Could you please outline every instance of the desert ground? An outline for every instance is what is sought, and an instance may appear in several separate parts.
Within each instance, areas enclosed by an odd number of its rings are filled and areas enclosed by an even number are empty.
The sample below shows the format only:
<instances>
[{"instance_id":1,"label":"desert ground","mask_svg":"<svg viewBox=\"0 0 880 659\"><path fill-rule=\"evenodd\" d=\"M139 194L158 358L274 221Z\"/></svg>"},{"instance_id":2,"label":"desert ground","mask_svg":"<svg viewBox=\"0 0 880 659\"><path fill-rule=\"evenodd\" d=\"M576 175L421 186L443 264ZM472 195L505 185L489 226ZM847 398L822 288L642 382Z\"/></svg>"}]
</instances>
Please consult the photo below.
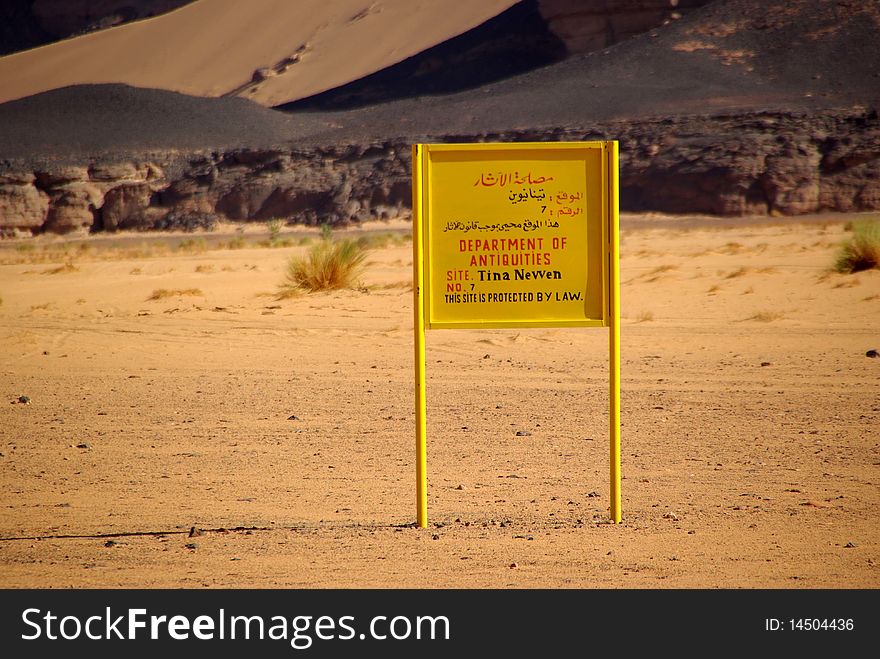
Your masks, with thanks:
<instances>
[{"instance_id":1,"label":"desert ground","mask_svg":"<svg viewBox=\"0 0 880 659\"><path fill-rule=\"evenodd\" d=\"M704 588L880 588L880 423L880 361L865 354L880 347L880 270L838 275L829 270L852 216L734 220L625 216L621 224L623 523L608 523L608 334L603 329L437 330L427 336L429 529L416 529L413 388L412 249L408 223L399 220L335 233L368 237L373 246L360 289L276 299L286 262L318 237L318 230L286 226L278 247L265 247L266 225L185 235L45 236L0 243L0 488L0 587L79 588L107 587Z\"/></svg>"}]
</instances>

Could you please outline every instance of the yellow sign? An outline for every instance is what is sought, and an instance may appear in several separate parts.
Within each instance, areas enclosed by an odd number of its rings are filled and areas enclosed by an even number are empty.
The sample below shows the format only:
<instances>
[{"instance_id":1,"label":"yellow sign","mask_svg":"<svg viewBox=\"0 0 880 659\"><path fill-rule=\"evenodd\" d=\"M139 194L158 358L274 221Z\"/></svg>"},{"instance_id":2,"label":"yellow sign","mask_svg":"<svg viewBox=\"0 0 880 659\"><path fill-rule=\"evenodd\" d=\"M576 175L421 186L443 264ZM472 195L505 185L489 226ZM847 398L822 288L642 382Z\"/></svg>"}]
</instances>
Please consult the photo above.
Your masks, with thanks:
<instances>
[{"instance_id":1,"label":"yellow sign","mask_svg":"<svg viewBox=\"0 0 880 659\"><path fill-rule=\"evenodd\" d=\"M417 145L413 146L413 207L417 452L418 525L427 525L424 370L424 330L435 328L474 328L608 326L611 384L611 517L620 522L619 428L619 347L617 142L594 142L457 144Z\"/></svg>"},{"instance_id":2,"label":"yellow sign","mask_svg":"<svg viewBox=\"0 0 880 659\"><path fill-rule=\"evenodd\" d=\"M419 163L422 179L421 220L424 228L426 319L427 328L543 326L607 326L608 207L606 142L589 143L423 145Z\"/></svg>"}]
</instances>

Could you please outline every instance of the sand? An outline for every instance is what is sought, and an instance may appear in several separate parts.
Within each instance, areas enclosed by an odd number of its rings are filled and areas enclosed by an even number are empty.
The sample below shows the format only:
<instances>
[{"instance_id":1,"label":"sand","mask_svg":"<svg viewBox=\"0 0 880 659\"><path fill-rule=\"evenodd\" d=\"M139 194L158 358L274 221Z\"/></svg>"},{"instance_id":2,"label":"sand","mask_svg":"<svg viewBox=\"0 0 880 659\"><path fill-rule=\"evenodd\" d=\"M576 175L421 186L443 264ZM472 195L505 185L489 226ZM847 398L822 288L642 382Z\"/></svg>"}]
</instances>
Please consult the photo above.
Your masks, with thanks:
<instances>
[{"instance_id":1,"label":"sand","mask_svg":"<svg viewBox=\"0 0 880 659\"><path fill-rule=\"evenodd\" d=\"M168 13L0 58L0 103L52 89L77 84L120 82L139 87L159 88L199 96L241 95L268 107L302 98L368 75L468 30L515 4L514 0L486 0L457 3L452 12L447 0L376 0L335 0L329 3L322 0L261 0L252 3L233 0L199 0ZM254 79L256 69L266 69L265 76Z\"/></svg>"},{"instance_id":2,"label":"sand","mask_svg":"<svg viewBox=\"0 0 880 659\"><path fill-rule=\"evenodd\" d=\"M361 290L316 294L280 301L273 297L287 259L306 247L254 248L266 228L161 238L138 235L69 240L41 236L33 250L14 242L0 244L0 479L4 510L0 522L0 587L414 587L875 588L880 586L878 421L880 417L880 360L866 357L867 349L880 349L880 270L844 276L827 272L845 229L841 217L763 224L624 217L622 254L623 524L611 525L608 518L607 332L599 329L465 330L428 333L429 529L415 529L412 381L411 243L399 238L372 252ZM198 289L199 293L148 300L157 289ZM354 232L407 231L402 222ZM249 245L241 249L220 249L218 242L239 238ZM66 245L68 258L40 257ZM294 243L310 230L285 229Z\"/></svg>"}]
</instances>

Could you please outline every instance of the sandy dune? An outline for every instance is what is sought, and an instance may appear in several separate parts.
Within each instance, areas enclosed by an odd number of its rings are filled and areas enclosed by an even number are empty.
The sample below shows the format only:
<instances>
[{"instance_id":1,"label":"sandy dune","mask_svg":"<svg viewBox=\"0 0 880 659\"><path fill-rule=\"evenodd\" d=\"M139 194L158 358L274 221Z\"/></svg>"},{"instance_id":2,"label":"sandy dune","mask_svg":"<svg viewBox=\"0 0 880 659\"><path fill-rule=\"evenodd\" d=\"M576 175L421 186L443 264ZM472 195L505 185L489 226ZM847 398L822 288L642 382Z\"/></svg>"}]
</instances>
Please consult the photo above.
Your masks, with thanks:
<instances>
[{"instance_id":1,"label":"sandy dune","mask_svg":"<svg viewBox=\"0 0 880 659\"><path fill-rule=\"evenodd\" d=\"M429 530L415 529L412 385L411 244L400 240L376 250L364 277L368 292L351 291L278 301L272 297L286 259L304 247L213 249L231 236L200 236L88 238L86 249L71 244L66 257L43 260L44 247L66 243L41 237L34 249L0 245L0 473L4 510L0 523L0 587L365 587L879 587L880 359L866 358L867 349L880 349L880 270L845 276L827 272L844 230L840 217L821 222L732 227L663 219L655 229L638 218L625 218L622 245L623 357L623 525L607 524L607 335L603 330L437 331L428 335ZM147 300L156 289L197 289L200 293Z\"/></svg>"},{"instance_id":2,"label":"sandy dune","mask_svg":"<svg viewBox=\"0 0 880 659\"><path fill-rule=\"evenodd\" d=\"M336 0L329 2L318 0L258 0L244 3L237 0L199 0L166 14L0 58L0 103L71 84L121 82L140 87L166 89L199 96L237 94L268 106L289 102L356 79L397 62L484 22L514 4L515 0L482 0L478 2L457 2L452 9L448 0ZM254 72L263 68L265 79L254 80Z\"/></svg>"}]
</instances>

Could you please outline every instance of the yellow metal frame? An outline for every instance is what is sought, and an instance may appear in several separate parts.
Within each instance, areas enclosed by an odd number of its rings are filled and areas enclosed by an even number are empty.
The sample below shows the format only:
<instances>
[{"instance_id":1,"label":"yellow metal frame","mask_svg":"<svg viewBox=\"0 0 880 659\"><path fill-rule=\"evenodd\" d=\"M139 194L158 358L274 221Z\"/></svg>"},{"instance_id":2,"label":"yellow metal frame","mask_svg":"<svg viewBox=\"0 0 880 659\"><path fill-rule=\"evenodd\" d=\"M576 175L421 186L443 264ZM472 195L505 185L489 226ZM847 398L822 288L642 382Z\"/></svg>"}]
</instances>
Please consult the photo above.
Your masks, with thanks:
<instances>
[{"instance_id":1,"label":"yellow metal frame","mask_svg":"<svg viewBox=\"0 0 880 659\"><path fill-rule=\"evenodd\" d=\"M422 528L427 527L427 485L425 361L424 268L424 248L422 238L422 202L423 186L421 162L422 158L422 145L413 145L413 185L412 189L413 201L413 263L414 319L415 394L416 438L416 477L417 523Z\"/></svg>"},{"instance_id":2,"label":"yellow metal frame","mask_svg":"<svg viewBox=\"0 0 880 659\"><path fill-rule=\"evenodd\" d=\"M604 327L609 325L607 297L608 284L607 273L603 270L603 281L601 287L603 294L603 318L592 318L573 320L518 320L465 322L432 320L430 313L431 305L431 294L429 264L431 255L431 224L424 221L427 215L426 210L429 206L429 189L424 183L431 180L431 154L436 152L473 153L476 157L490 150L494 152L519 151L530 149L540 149L546 151L582 151L592 149L602 150L603 156L608 149L608 142L594 141L579 142L541 142L420 144L419 162L413 161L414 178L416 169L423 184L419 194L419 217L423 219L420 234L422 245L422 280L426 286L423 292L423 307L424 325L426 329L494 329L517 328L566 327ZM603 223L601 240L605 245L609 239L609 227ZM607 200L603 199L603 214L607 216ZM603 163L603 183L605 175ZM414 204L414 217L416 212Z\"/></svg>"},{"instance_id":3,"label":"yellow metal frame","mask_svg":"<svg viewBox=\"0 0 880 659\"><path fill-rule=\"evenodd\" d=\"M609 178L606 188L608 192L608 210L607 214L609 229L609 292L608 296L609 314L609 419L610 457L610 517L614 523L620 523L622 519L621 502L621 486L620 445L621 441L620 424L620 300L619 241L619 187L618 176L619 166L617 141L611 141L607 152L608 164L606 168Z\"/></svg>"},{"instance_id":4,"label":"yellow metal frame","mask_svg":"<svg viewBox=\"0 0 880 659\"><path fill-rule=\"evenodd\" d=\"M425 328L593 327L609 326L609 396L610 518L615 524L622 521L621 501L620 434L620 335L619 252L618 143L614 141L602 142L412 145L413 246L415 395L414 399L416 426L416 495L418 527L426 528L428 523L427 500L427 459L425 351ZM523 149L528 147L566 149L602 148L604 159L602 176L605 195L603 202L604 223L602 229L608 263L603 272L605 286L605 318L574 321L545 321L457 323L429 323L426 299L426 252L430 253L425 221L427 204L425 183L429 176L427 151L483 151L490 149L498 151Z\"/></svg>"}]
</instances>

